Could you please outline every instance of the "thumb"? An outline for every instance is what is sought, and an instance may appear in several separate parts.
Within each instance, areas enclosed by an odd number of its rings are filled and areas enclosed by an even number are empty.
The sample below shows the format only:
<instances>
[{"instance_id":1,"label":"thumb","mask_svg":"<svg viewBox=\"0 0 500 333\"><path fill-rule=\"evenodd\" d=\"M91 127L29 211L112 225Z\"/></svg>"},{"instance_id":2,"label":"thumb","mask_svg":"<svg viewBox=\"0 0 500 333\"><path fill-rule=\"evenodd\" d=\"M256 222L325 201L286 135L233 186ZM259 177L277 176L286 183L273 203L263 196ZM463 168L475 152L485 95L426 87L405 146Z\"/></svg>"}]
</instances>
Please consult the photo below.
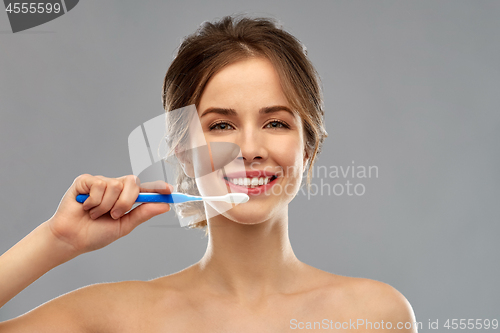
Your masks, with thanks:
<instances>
[{"instance_id":1,"label":"thumb","mask_svg":"<svg viewBox=\"0 0 500 333\"><path fill-rule=\"evenodd\" d=\"M170 209L170 205L166 203L143 203L135 208L125 215L120 218L120 222L121 226L120 231L120 238L130 233L134 228L155 216L161 214L168 212Z\"/></svg>"}]
</instances>

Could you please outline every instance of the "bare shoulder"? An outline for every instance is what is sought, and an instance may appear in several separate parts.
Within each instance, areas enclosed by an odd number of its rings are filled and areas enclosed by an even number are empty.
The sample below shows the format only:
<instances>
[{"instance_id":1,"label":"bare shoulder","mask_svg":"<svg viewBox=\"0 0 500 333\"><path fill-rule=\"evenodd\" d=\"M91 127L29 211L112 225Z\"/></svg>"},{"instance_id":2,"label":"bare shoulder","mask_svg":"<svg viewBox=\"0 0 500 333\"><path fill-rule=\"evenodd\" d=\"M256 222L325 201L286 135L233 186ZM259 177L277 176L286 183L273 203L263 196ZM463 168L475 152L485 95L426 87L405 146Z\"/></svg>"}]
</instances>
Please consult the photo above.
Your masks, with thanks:
<instances>
[{"instance_id":1,"label":"bare shoulder","mask_svg":"<svg viewBox=\"0 0 500 333\"><path fill-rule=\"evenodd\" d=\"M409 302L399 291L390 285L379 281L363 278L351 278L354 291L359 298L364 303L367 310L372 310L373 312L391 314L402 316L411 314L413 317L413 311ZM409 320L413 318L405 318Z\"/></svg>"},{"instance_id":2,"label":"bare shoulder","mask_svg":"<svg viewBox=\"0 0 500 333\"><path fill-rule=\"evenodd\" d=\"M151 286L145 281L124 281L122 282L102 283L86 286L59 296L20 316L0 324L1 332L28 332L32 331L43 332L117 332L134 321L134 312L129 312L132 308L139 309L151 299ZM127 321L123 316L123 312L128 312Z\"/></svg>"},{"instance_id":3,"label":"bare shoulder","mask_svg":"<svg viewBox=\"0 0 500 333\"><path fill-rule=\"evenodd\" d=\"M406 332L417 332L415 325L416 320L412 307L406 298L397 290L388 284L379 281L363 278L349 277L327 273L330 274L330 282L327 288L332 307L335 312L342 311L344 319L348 319L364 321L363 331L369 331L373 330L379 332L384 329L401 331ZM380 326L383 320L384 327ZM372 322L371 326L367 321Z\"/></svg>"}]
</instances>

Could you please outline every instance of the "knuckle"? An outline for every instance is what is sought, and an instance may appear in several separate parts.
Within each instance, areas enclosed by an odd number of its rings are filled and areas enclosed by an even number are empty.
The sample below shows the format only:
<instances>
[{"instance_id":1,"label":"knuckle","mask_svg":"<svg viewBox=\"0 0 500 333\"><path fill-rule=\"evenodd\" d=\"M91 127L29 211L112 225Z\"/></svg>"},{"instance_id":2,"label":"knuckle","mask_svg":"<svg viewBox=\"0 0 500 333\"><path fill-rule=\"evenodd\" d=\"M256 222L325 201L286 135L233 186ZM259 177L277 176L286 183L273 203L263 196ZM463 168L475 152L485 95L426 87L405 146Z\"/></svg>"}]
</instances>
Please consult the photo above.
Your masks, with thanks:
<instances>
[{"instance_id":1,"label":"knuckle","mask_svg":"<svg viewBox=\"0 0 500 333\"><path fill-rule=\"evenodd\" d=\"M111 182L110 180L110 185L113 189L120 190L123 188L123 185L121 181L117 180L112 180Z\"/></svg>"},{"instance_id":2,"label":"knuckle","mask_svg":"<svg viewBox=\"0 0 500 333\"><path fill-rule=\"evenodd\" d=\"M139 184L139 178L137 176L133 175L128 175L124 178L128 181L132 183Z\"/></svg>"},{"instance_id":3,"label":"knuckle","mask_svg":"<svg viewBox=\"0 0 500 333\"><path fill-rule=\"evenodd\" d=\"M92 199L90 200L92 204L96 205L101 203L102 199L102 197L100 197L93 195L95 196L90 195L89 199Z\"/></svg>"},{"instance_id":4,"label":"knuckle","mask_svg":"<svg viewBox=\"0 0 500 333\"><path fill-rule=\"evenodd\" d=\"M96 186L101 188L105 188L106 186L106 182L102 180L97 180L95 183Z\"/></svg>"},{"instance_id":5,"label":"knuckle","mask_svg":"<svg viewBox=\"0 0 500 333\"><path fill-rule=\"evenodd\" d=\"M117 201L113 207L112 206L111 212L120 211L122 214L126 212L129 208L127 204L121 200L120 200L118 201Z\"/></svg>"},{"instance_id":6,"label":"knuckle","mask_svg":"<svg viewBox=\"0 0 500 333\"><path fill-rule=\"evenodd\" d=\"M101 201L99 199L95 198L91 200L90 199L89 205L88 203L87 209L92 209L90 208L97 207L100 203Z\"/></svg>"},{"instance_id":7,"label":"knuckle","mask_svg":"<svg viewBox=\"0 0 500 333\"><path fill-rule=\"evenodd\" d=\"M84 179L89 177L91 175L87 174L82 174L78 176L77 176L74 181L75 181L75 182L84 180Z\"/></svg>"},{"instance_id":8,"label":"knuckle","mask_svg":"<svg viewBox=\"0 0 500 333\"><path fill-rule=\"evenodd\" d=\"M126 211L126 210L130 209L135 202L135 198L129 198L121 197L114 203L113 210L114 210L118 209L122 211Z\"/></svg>"},{"instance_id":9,"label":"knuckle","mask_svg":"<svg viewBox=\"0 0 500 333\"><path fill-rule=\"evenodd\" d=\"M99 201L99 202L94 208L96 212L99 212L99 214L103 214L110 209L109 205L105 203L107 202L100 200Z\"/></svg>"}]
</instances>

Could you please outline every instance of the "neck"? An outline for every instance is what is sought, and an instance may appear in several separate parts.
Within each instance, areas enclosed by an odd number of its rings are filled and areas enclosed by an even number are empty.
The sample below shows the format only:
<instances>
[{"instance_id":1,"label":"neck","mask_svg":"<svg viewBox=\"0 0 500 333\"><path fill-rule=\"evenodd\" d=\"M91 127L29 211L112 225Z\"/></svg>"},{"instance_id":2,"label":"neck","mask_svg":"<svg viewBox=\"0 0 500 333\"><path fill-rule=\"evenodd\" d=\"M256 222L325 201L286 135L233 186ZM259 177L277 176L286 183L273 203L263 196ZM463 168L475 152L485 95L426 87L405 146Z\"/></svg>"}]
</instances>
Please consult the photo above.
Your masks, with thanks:
<instances>
[{"instance_id":1,"label":"neck","mask_svg":"<svg viewBox=\"0 0 500 333\"><path fill-rule=\"evenodd\" d=\"M255 300L274 293L285 292L294 287L294 282L303 264L298 260L293 252L288 235L288 214L286 208L278 217L258 224L241 224L230 220L221 215L215 217L208 221L209 235L208 247L204 256L197 265L203 280L208 283L220 293L230 295L240 299Z\"/></svg>"}]
</instances>

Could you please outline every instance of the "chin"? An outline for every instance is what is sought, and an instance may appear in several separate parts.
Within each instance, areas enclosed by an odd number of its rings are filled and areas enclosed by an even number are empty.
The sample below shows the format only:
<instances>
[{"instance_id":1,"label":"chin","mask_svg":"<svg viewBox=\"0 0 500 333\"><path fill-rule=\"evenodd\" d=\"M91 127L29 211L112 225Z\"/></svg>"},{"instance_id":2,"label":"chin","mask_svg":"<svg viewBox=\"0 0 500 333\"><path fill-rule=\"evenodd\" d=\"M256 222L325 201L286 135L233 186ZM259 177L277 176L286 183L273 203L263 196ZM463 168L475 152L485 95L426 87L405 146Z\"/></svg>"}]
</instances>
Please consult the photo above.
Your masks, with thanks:
<instances>
[{"instance_id":1,"label":"chin","mask_svg":"<svg viewBox=\"0 0 500 333\"><path fill-rule=\"evenodd\" d=\"M257 224L264 223L273 219L277 212L283 208L283 205L287 205L283 202L277 202L268 198L269 201L265 202L261 201L252 201L252 197L248 203L238 205L222 214L226 218L231 221L235 223L243 224L248 225L253 225Z\"/></svg>"},{"instance_id":2,"label":"chin","mask_svg":"<svg viewBox=\"0 0 500 333\"><path fill-rule=\"evenodd\" d=\"M263 223L269 220L270 218L269 214L264 213L266 212L260 213L246 214L242 213L238 214L231 211L226 212L222 215L227 218L230 222L245 225L254 225Z\"/></svg>"}]
</instances>

